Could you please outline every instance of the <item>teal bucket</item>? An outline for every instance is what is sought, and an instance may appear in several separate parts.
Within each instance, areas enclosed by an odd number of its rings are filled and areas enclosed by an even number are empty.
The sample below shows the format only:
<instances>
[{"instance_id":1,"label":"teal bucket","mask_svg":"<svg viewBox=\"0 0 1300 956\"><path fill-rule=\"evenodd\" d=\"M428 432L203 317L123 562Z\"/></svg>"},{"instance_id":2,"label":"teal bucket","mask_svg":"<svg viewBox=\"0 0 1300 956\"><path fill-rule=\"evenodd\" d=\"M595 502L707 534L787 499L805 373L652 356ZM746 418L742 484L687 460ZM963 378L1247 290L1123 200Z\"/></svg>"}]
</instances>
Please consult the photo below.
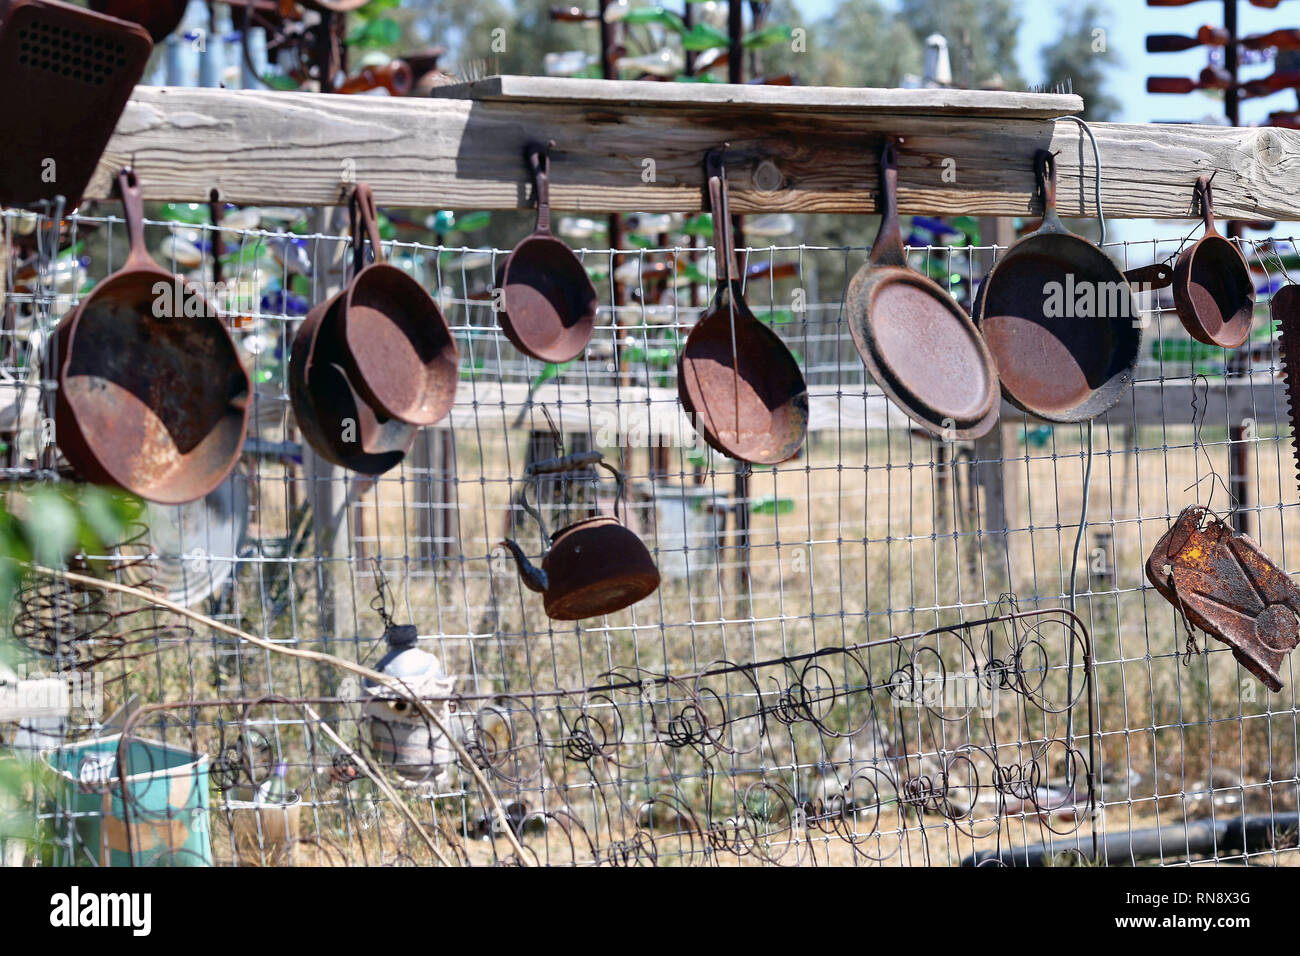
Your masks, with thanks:
<instances>
[{"instance_id":1,"label":"teal bucket","mask_svg":"<svg viewBox=\"0 0 1300 956\"><path fill-rule=\"evenodd\" d=\"M209 821L208 757L188 749L135 737L128 742L120 760L125 763L125 801L118 753L120 734L70 744L46 752L43 757L59 779L55 817L54 864L60 866L212 866Z\"/></svg>"}]
</instances>

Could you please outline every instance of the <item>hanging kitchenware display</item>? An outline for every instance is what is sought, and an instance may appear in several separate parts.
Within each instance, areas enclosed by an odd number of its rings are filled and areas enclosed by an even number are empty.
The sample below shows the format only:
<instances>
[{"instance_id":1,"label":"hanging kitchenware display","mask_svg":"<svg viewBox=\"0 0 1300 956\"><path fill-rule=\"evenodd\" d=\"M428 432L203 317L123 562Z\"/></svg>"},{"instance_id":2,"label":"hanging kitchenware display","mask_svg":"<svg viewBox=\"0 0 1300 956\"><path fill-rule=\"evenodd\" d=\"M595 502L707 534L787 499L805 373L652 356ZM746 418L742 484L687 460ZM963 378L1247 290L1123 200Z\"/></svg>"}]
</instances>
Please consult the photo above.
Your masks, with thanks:
<instances>
[{"instance_id":1,"label":"hanging kitchenware display","mask_svg":"<svg viewBox=\"0 0 1300 956\"><path fill-rule=\"evenodd\" d=\"M598 303L596 290L581 261L565 243L551 233L549 198L549 150L554 144L529 143L525 150L525 157L533 174L537 207L537 220L534 232L518 243L503 264L497 284L502 291L504 309L499 313L502 329L515 347L537 360L559 364L575 359L586 349L595 325Z\"/></svg>"},{"instance_id":2,"label":"hanging kitchenware display","mask_svg":"<svg viewBox=\"0 0 1300 956\"><path fill-rule=\"evenodd\" d=\"M148 32L154 43L162 42L178 28L189 5L189 0L89 0L89 7L94 11L113 17L138 24Z\"/></svg>"},{"instance_id":3,"label":"hanging kitchenware display","mask_svg":"<svg viewBox=\"0 0 1300 956\"><path fill-rule=\"evenodd\" d=\"M56 434L59 446L74 469L91 482L117 485L144 499L161 504L182 504L208 495L231 473L242 451L250 406L251 384L225 324L199 288L161 269L150 257L145 244L142 189L133 171L127 168L118 177L130 247L124 266L99 284L57 328Z\"/></svg>"},{"instance_id":4,"label":"hanging kitchenware display","mask_svg":"<svg viewBox=\"0 0 1300 956\"><path fill-rule=\"evenodd\" d=\"M341 292L311 310L296 333L291 350L289 369L289 393L296 420L304 438L321 457L334 464L366 475L380 475L399 464L414 444L418 427L398 420L377 415L353 385L338 356L337 336L332 332L343 296Z\"/></svg>"},{"instance_id":5,"label":"hanging kitchenware display","mask_svg":"<svg viewBox=\"0 0 1300 956\"><path fill-rule=\"evenodd\" d=\"M734 254L722 149L713 149L705 157L705 178L713 222L718 291L708 312L700 318L689 333L678 360L678 396L698 432L712 448L732 458L756 464L778 464L797 454L806 437L809 409L807 386L797 362L781 338L752 314L746 305Z\"/></svg>"},{"instance_id":6,"label":"hanging kitchenware display","mask_svg":"<svg viewBox=\"0 0 1300 956\"><path fill-rule=\"evenodd\" d=\"M63 195L69 210L78 204L133 90L141 78L153 47L148 34L139 25L53 0L13 0L0 26L0 128L5 132L5 147L0 156L0 205L29 204Z\"/></svg>"},{"instance_id":7,"label":"hanging kitchenware display","mask_svg":"<svg viewBox=\"0 0 1300 956\"><path fill-rule=\"evenodd\" d=\"M526 468L522 506L534 518L540 530L544 552L540 569L531 563L515 540L507 539L503 542L515 559L521 579L527 588L543 595L545 613L554 620L579 620L613 613L635 604L653 593L659 587L660 575L643 541L619 521L618 512L626 494L623 473L603 460L600 452L587 452L533 462ZM551 537L540 512L527 501L528 487L535 489L540 476L579 471L598 464L612 474L617 485L613 516L593 516L569 524Z\"/></svg>"},{"instance_id":8,"label":"hanging kitchenware display","mask_svg":"<svg viewBox=\"0 0 1300 956\"><path fill-rule=\"evenodd\" d=\"M857 349L872 378L891 400L912 419L937 436L951 440L976 438L990 431L999 415L997 368L984 340L965 310L933 280L908 267L897 215L897 139L886 139L880 156L882 220L867 263L854 275L846 294L847 321Z\"/></svg>"},{"instance_id":9,"label":"hanging kitchenware display","mask_svg":"<svg viewBox=\"0 0 1300 956\"><path fill-rule=\"evenodd\" d=\"M1300 612L1300 588L1268 558L1248 535L1233 531L1230 525L1204 507L1194 506L1185 508L1154 548L1146 563L1146 575L1162 596L1192 624L1231 647L1234 657L1274 693L1282 689L1281 666L1298 643L1297 616Z\"/></svg>"},{"instance_id":10,"label":"hanging kitchenware display","mask_svg":"<svg viewBox=\"0 0 1300 956\"><path fill-rule=\"evenodd\" d=\"M1015 242L997 261L978 289L973 316L996 362L1004 396L1020 409L1050 422L1066 423L1087 421L1115 406L1132 385L1141 345L1140 313L1128 280L1108 256L1092 242L1066 231L1056 211L1056 160L1051 151L1037 150L1033 164L1044 203L1043 223L1037 231Z\"/></svg>"},{"instance_id":11,"label":"hanging kitchenware display","mask_svg":"<svg viewBox=\"0 0 1300 956\"><path fill-rule=\"evenodd\" d=\"M384 260L373 191L367 184L357 184L350 201L352 239L354 250L354 275L346 290L333 326L338 338L338 353L348 378L378 415L419 426L430 426L445 418L454 404L458 381L458 349L447 323L429 294L413 277ZM368 266L365 260L365 238L369 239L375 260Z\"/></svg>"},{"instance_id":12,"label":"hanging kitchenware display","mask_svg":"<svg viewBox=\"0 0 1300 956\"><path fill-rule=\"evenodd\" d=\"M1214 218L1211 176L1203 175L1197 179L1195 190L1203 216L1205 231L1202 237L1182 252L1176 264L1173 290L1176 309L1182 325L1193 338L1202 343L1230 349L1240 347L1249 338L1255 303L1255 292L1247 263L1236 245L1217 231Z\"/></svg>"}]
</instances>

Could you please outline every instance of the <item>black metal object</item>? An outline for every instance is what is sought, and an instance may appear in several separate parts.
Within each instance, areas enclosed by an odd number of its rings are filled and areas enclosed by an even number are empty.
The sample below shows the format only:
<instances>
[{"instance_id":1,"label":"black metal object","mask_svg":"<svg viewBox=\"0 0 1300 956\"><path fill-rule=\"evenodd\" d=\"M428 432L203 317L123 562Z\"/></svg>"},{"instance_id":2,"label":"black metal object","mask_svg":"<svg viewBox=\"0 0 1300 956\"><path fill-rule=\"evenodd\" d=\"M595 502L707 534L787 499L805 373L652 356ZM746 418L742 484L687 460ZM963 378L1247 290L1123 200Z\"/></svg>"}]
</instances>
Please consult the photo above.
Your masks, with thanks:
<instances>
[{"instance_id":1,"label":"black metal object","mask_svg":"<svg viewBox=\"0 0 1300 956\"><path fill-rule=\"evenodd\" d=\"M1108 833L1101 838L1100 847L1095 851L1080 837L1070 837L1045 843L979 851L962 859L961 866L1035 867L1097 862L1112 866L1154 859L1164 861L1205 856L1219 860L1228 855L1269 852L1275 848L1281 832L1300 828L1300 814L1292 812L1267 815L1250 815L1229 819L1205 819L1189 823Z\"/></svg>"}]
</instances>

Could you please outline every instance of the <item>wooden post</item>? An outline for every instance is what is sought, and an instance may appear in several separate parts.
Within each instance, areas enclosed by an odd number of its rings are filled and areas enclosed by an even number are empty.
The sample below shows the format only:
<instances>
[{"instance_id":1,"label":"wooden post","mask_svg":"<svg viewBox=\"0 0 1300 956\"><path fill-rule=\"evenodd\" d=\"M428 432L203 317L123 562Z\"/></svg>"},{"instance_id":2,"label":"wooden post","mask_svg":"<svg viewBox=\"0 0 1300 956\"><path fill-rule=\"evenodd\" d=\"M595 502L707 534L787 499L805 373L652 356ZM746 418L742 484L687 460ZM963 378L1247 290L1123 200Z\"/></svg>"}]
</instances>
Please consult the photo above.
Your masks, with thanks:
<instances>
[{"instance_id":1,"label":"wooden post","mask_svg":"<svg viewBox=\"0 0 1300 956\"><path fill-rule=\"evenodd\" d=\"M978 525L985 536L980 542L987 585L985 598L995 598L1002 592L1014 590L1009 552L1009 530L1010 518L1006 494L1006 451L1015 447L1015 425L1005 424L1000 420L998 426L974 442L976 461L974 478L976 485L983 490L983 508ZM981 244L998 246L1002 251L1016 240L1012 221L1004 218L983 217L979 220ZM983 272L986 276L993 264L994 254L986 250L981 256Z\"/></svg>"},{"instance_id":2,"label":"wooden post","mask_svg":"<svg viewBox=\"0 0 1300 956\"><path fill-rule=\"evenodd\" d=\"M349 620L348 588L347 547L348 514L344 505L347 500L347 471L320 458L304 441L303 450L304 475L307 483L307 498L311 506L319 623L323 650L333 653L332 643ZM345 243L320 244L314 266L320 281L316 296L323 301L343 287L345 272ZM314 214L314 229L318 234L335 235L342 233L346 214L342 208L323 208ZM319 670L323 693L332 694L337 681L333 667L322 666Z\"/></svg>"},{"instance_id":3,"label":"wooden post","mask_svg":"<svg viewBox=\"0 0 1300 956\"><path fill-rule=\"evenodd\" d=\"M459 524L455 517L458 502L453 431L447 428L422 429L416 440L412 456L412 463L415 476L415 504L417 516L417 541L421 560L431 563L456 555L460 552Z\"/></svg>"}]
</instances>

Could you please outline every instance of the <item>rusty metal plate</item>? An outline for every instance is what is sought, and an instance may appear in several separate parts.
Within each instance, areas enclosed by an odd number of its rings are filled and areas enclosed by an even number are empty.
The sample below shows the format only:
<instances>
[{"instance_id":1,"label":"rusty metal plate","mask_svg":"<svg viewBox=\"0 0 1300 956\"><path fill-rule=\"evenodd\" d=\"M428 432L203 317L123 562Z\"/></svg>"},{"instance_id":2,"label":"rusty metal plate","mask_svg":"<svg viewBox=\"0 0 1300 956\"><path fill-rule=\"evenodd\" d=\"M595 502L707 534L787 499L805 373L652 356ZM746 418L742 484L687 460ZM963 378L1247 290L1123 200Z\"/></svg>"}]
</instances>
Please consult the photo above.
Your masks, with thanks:
<instances>
[{"instance_id":1,"label":"rusty metal plate","mask_svg":"<svg viewBox=\"0 0 1300 956\"><path fill-rule=\"evenodd\" d=\"M1191 623L1232 648L1234 657L1274 693L1282 689L1281 666L1299 641L1297 617L1300 613L1300 588L1266 556L1249 536L1233 532L1229 525L1202 506L1187 507L1153 549L1146 566L1148 579L1175 608L1183 612Z\"/></svg>"}]
</instances>

